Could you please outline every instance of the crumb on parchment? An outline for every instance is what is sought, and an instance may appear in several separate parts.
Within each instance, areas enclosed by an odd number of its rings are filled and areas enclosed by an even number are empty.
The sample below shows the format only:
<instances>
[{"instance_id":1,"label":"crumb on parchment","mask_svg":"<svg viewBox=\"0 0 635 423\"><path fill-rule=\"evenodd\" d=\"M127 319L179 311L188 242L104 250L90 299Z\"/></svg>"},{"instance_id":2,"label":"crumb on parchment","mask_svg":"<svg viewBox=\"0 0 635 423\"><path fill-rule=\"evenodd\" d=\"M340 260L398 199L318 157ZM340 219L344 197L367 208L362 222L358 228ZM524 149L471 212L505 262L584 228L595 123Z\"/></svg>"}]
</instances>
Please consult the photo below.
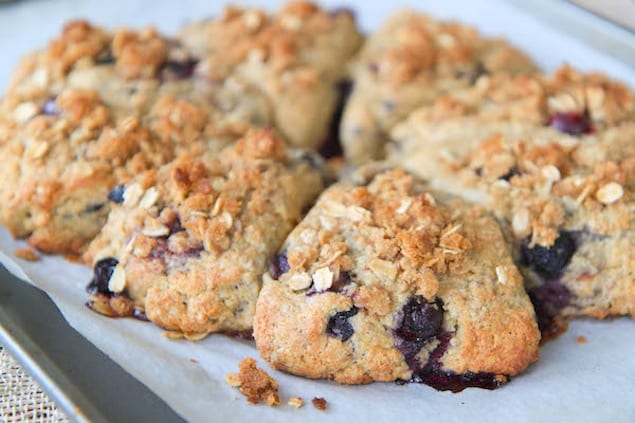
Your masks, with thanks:
<instances>
[{"instance_id":1,"label":"crumb on parchment","mask_svg":"<svg viewBox=\"0 0 635 423\"><path fill-rule=\"evenodd\" d=\"M587 343L587 338L585 336L579 335L578 337L577 335L576 342L579 344L583 344Z\"/></svg>"},{"instance_id":2,"label":"crumb on parchment","mask_svg":"<svg viewBox=\"0 0 635 423\"><path fill-rule=\"evenodd\" d=\"M327 406L327 401L323 398L319 397L315 397L312 399L312 403L315 408L321 411L322 411L326 410Z\"/></svg>"},{"instance_id":3,"label":"crumb on parchment","mask_svg":"<svg viewBox=\"0 0 635 423\"><path fill-rule=\"evenodd\" d=\"M14 251L14 255L17 257L27 261L37 261L41 258L40 257L35 251L28 247L24 247L20 248L16 248Z\"/></svg>"},{"instance_id":4,"label":"crumb on parchment","mask_svg":"<svg viewBox=\"0 0 635 423\"><path fill-rule=\"evenodd\" d=\"M302 407L304 403L302 398L300 397L291 397L286 403L296 408L300 408Z\"/></svg>"},{"instance_id":5,"label":"crumb on parchment","mask_svg":"<svg viewBox=\"0 0 635 423\"><path fill-rule=\"evenodd\" d=\"M278 385L276 380L271 377L264 371L257 368L257 363L255 359L247 357L239 363L239 373L228 373L225 378L227 382L233 387L239 388L240 392L246 397L249 403L253 404L257 404L262 401L270 406L276 406L280 404L280 399L278 393Z\"/></svg>"}]
</instances>

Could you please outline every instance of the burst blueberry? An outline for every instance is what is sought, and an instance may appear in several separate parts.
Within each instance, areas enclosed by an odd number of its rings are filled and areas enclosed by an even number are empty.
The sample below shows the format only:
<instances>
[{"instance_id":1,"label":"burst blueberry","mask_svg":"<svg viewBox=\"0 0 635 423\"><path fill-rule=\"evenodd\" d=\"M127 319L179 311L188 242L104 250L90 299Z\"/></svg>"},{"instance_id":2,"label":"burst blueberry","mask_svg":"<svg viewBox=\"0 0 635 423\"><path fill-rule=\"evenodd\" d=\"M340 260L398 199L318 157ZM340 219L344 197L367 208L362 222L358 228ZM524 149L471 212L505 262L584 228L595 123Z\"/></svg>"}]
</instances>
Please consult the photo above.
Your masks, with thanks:
<instances>
[{"instance_id":1,"label":"burst blueberry","mask_svg":"<svg viewBox=\"0 0 635 423\"><path fill-rule=\"evenodd\" d=\"M281 252L274 257L270 266L269 272L272 278L277 280L284 274L288 272L290 268L287 257L286 252Z\"/></svg>"},{"instance_id":2,"label":"burst blueberry","mask_svg":"<svg viewBox=\"0 0 635 423\"><path fill-rule=\"evenodd\" d=\"M442 302L439 298L432 303L427 302L422 296L413 296L402 308L401 316L394 333L396 347L404 356L409 365L414 365L413 360L423 346L434 339L442 329L443 318L444 314L443 311Z\"/></svg>"},{"instance_id":3,"label":"burst blueberry","mask_svg":"<svg viewBox=\"0 0 635 423\"><path fill-rule=\"evenodd\" d=\"M568 112L566 113L557 113L551 116L548 123L550 126L559 131L571 135L578 136L592 132L592 124L588 112Z\"/></svg>"},{"instance_id":4,"label":"burst blueberry","mask_svg":"<svg viewBox=\"0 0 635 423\"><path fill-rule=\"evenodd\" d=\"M93 277L86 289L89 294L113 294L107 287L115 267L118 263L118 260L112 257L108 257L98 261L95 265Z\"/></svg>"},{"instance_id":5,"label":"burst blueberry","mask_svg":"<svg viewBox=\"0 0 635 423\"><path fill-rule=\"evenodd\" d=\"M123 185L119 185L115 187L109 192L107 197L109 201L119 204L123 203L124 199L125 186Z\"/></svg>"},{"instance_id":6,"label":"burst blueberry","mask_svg":"<svg viewBox=\"0 0 635 423\"><path fill-rule=\"evenodd\" d=\"M545 247L537 244L529 248L529 240L526 240L521 247L521 259L522 263L528 266L533 270L541 277L547 280L556 279L561 275L564 269L568 264L576 249L576 243L572 236L566 231L561 231L558 237L551 247Z\"/></svg>"},{"instance_id":7,"label":"burst blueberry","mask_svg":"<svg viewBox=\"0 0 635 423\"><path fill-rule=\"evenodd\" d=\"M354 333L353 327L349 320L349 318L357 314L358 310L354 305L351 309L333 314L329 319L327 324L326 333L330 336L341 339L342 341L346 341L351 338Z\"/></svg>"}]
</instances>

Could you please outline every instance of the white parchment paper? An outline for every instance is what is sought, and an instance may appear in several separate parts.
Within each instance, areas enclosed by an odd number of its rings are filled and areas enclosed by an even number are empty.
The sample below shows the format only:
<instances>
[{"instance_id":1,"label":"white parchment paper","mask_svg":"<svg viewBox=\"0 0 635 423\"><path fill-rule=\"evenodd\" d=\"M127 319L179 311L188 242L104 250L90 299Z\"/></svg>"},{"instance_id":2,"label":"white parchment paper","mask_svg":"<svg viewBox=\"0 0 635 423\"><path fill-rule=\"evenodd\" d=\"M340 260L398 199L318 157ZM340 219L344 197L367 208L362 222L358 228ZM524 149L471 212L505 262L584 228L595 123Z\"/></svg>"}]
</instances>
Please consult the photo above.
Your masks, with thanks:
<instances>
[{"instance_id":1,"label":"white parchment paper","mask_svg":"<svg viewBox=\"0 0 635 423\"><path fill-rule=\"evenodd\" d=\"M89 268L70 263L58 257L45 257L33 264L14 257L12 252L24 243L14 241L4 228L0 228L0 261L15 274L47 292L72 326L161 397L177 412L190 421L280 421L318 421L327 417L334 421L441 421L445 423L472 421L570 421L635 422L635 322L626 318L607 321L580 320L573 323L568 332L542 349L540 360L525 373L497 391L469 389L457 394L436 391L424 385L377 384L352 387L321 381L311 381L273 371L280 384L283 405L277 408L248 405L243 397L224 382L224 374L237 369L237 363L246 356L258 357L254 344L215 334L198 343L169 340L161 336L161 330L150 324L130 319L109 319L88 311L83 305L86 298L84 287L92 276ZM42 45L59 31L64 22L71 18L84 17L109 27L155 25L169 33L186 21L216 14L223 5L218 1L170 0L150 1L38 0L0 7L0 90L5 87L12 68L22 54ZM545 70L551 70L565 60L579 68L601 70L635 86L635 70L520 11L503 1L474 2L451 0L439 1L402 2L443 18L455 18L475 25L488 34L506 36L530 53ZM363 26L375 28L396 5L390 2L374 3L359 1L344 1L354 7ZM310 399L316 396L327 398L328 410L320 413L310 405ZM298 410L283 404L290 396L302 396L308 404ZM246 1L241 3L275 5L279 1L263 2ZM575 342L580 335L589 340L585 345ZM335 0L323 4L340 5ZM573 9L570 13L584 13Z\"/></svg>"}]
</instances>

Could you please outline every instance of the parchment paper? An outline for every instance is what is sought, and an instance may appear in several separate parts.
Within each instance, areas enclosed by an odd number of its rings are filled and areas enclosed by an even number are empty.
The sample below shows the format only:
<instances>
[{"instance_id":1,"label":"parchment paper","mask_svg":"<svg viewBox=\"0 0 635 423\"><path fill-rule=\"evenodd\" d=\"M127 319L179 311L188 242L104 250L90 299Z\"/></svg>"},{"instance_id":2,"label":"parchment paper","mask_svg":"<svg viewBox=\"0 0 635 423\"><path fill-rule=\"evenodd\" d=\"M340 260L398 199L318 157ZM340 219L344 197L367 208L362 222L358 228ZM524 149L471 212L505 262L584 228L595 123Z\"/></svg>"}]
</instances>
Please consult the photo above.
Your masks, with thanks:
<instances>
[{"instance_id":1,"label":"parchment paper","mask_svg":"<svg viewBox=\"0 0 635 423\"><path fill-rule=\"evenodd\" d=\"M280 421L317 421L327 417L334 421L441 421L445 423L471 421L503 421L526 422L562 420L584 422L588 421L635 422L635 322L625 318L601 322L583 319L573 323L568 332L542 349L540 360L527 371L499 390L468 389L459 394L440 392L424 385L377 384L353 387L322 381L311 381L273 371L269 372L279 380L283 405L277 408L248 405L243 397L225 382L224 375L237 369L238 361L247 356L258 357L254 344L220 335L213 335L198 343L169 340L161 336L161 330L150 324L130 319L110 319L91 312L83 305L86 299L84 288L91 276L90 268L70 263L59 257L44 257L38 262L30 263L14 257L12 252L24 243L13 240L4 228L0 228L0 261L15 274L41 288L49 294L72 326L161 397L182 416L191 421ZM73 17L85 17L108 26L156 24L165 31L172 31L186 20L213 15L222 7L221 2L169 1L42 1L26 1L0 8L0 50L4 57L0 64L0 86L4 86L11 69L20 55L44 43L58 32L63 22ZM503 1L474 2L446 0L442 2L426 1L414 2L417 8L442 17L454 17L479 26L483 32L507 36L531 54L548 71L565 60L581 69L601 69L635 86L635 70L525 15ZM348 1L356 6L363 27L374 28L396 5ZM330 405L326 412L318 412L309 403L314 396L325 397ZM299 410L284 404L290 396L302 396L307 403ZM575 342L580 334L589 341L585 344Z\"/></svg>"}]
</instances>

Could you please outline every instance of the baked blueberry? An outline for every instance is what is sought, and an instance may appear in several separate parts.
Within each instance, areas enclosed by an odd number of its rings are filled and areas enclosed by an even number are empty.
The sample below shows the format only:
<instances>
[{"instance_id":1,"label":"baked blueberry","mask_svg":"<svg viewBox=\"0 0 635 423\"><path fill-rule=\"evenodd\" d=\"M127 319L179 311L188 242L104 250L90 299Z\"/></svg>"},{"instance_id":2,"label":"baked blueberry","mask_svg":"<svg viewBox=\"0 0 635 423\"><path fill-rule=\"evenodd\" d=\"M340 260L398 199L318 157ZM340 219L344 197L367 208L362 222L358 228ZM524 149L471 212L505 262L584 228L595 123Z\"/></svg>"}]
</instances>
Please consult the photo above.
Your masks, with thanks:
<instances>
[{"instance_id":1,"label":"baked blueberry","mask_svg":"<svg viewBox=\"0 0 635 423\"><path fill-rule=\"evenodd\" d=\"M286 252L282 252L275 255L270 265L269 271L272 278L277 280L284 274L288 272L290 268L287 257Z\"/></svg>"},{"instance_id":2,"label":"baked blueberry","mask_svg":"<svg viewBox=\"0 0 635 423\"><path fill-rule=\"evenodd\" d=\"M117 185L109 191L108 196L108 200L114 203L118 204L123 203L124 199L125 185Z\"/></svg>"},{"instance_id":3,"label":"baked blueberry","mask_svg":"<svg viewBox=\"0 0 635 423\"><path fill-rule=\"evenodd\" d=\"M593 129L591 121L588 112L579 112L557 113L552 115L549 119L548 124L559 131L568 134L577 136L591 133Z\"/></svg>"},{"instance_id":4,"label":"baked blueberry","mask_svg":"<svg viewBox=\"0 0 635 423\"><path fill-rule=\"evenodd\" d=\"M359 310L355 307L353 307L346 311L336 313L329 318L326 331L328 335L346 341L351 338L354 332L353 327L349 320L349 318L357 314Z\"/></svg>"},{"instance_id":5,"label":"baked blueberry","mask_svg":"<svg viewBox=\"0 0 635 423\"><path fill-rule=\"evenodd\" d=\"M414 296L403 306L401 316L394 334L397 339L396 346L402 353L407 360L417 354L422 347L428 342L435 338L441 329L443 322L443 309L442 302L439 298L433 303L429 303L421 296Z\"/></svg>"},{"instance_id":6,"label":"baked blueberry","mask_svg":"<svg viewBox=\"0 0 635 423\"><path fill-rule=\"evenodd\" d=\"M109 282L115 267L118 263L118 260L112 257L108 257L95 262L93 277L86 289L89 294L112 294L108 287Z\"/></svg>"},{"instance_id":7,"label":"baked blueberry","mask_svg":"<svg viewBox=\"0 0 635 423\"><path fill-rule=\"evenodd\" d=\"M54 98L50 98L52 99L47 100L42 107L42 114L49 116L56 116L60 114L60 111L56 103L56 99Z\"/></svg>"},{"instance_id":8,"label":"baked blueberry","mask_svg":"<svg viewBox=\"0 0 635 423\"><path fill-rule=\"evenodd\" d=\"M569 262L576 250L576 242L568 231L561 231L558 237L552 246L546 247L537 244L529 248L529 239L525 240L521 247L521 261L528 266L543 278L549 280L557 278L563 271Z\"/></svg>"},{"instance_id":9,"label":"baked blueberry","mask_svg":"<svg viewBox=\"0 0 635 423\"><path fill-rule=\"evenodd\" d=\"M401 170L387 170L380 165L361 170L369 184L360 187L351 182L339 182L324 191L312 209L290 234L284 244L285 257L292 259L292 266L276 280L265 276L256 307L254 337L261 356L275 368L311 378L325 378L348 384L394 381L398 379L428 383L438 389L459 390L469 386L496 387L498 382L518 373L537 358L539 335L533 309L499 227L494 218L478 207L428 191L425 185Z\"/></svg>"}]
</instances>

